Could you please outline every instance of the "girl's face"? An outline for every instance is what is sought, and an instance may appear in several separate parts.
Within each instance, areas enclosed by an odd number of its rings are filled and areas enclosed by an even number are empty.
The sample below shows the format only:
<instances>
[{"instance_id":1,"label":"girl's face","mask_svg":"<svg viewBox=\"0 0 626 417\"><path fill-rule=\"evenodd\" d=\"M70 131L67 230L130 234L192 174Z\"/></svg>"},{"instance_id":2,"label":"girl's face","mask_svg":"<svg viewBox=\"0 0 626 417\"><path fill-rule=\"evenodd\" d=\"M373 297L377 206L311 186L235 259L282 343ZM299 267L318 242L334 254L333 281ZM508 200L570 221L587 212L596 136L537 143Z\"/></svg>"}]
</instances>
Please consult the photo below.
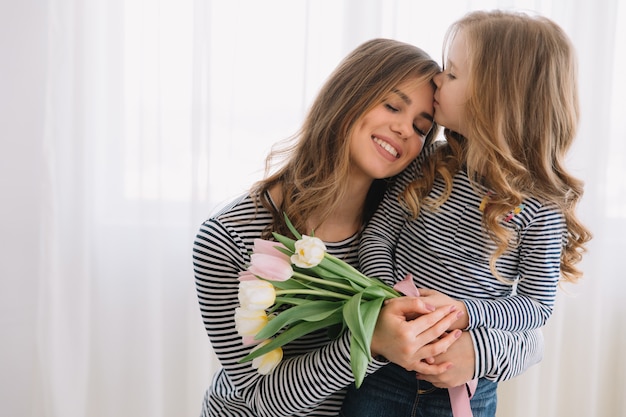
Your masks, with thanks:
<instances>
[{"instance_id":1,"label":"girl's face","mask_svg":"<svg viewBox=\"0 0 626 417\"><path fill-rule=\"evenodd\" d=\"M467 114L465 105L468 99L469 66L466 39L462 31L457 33L451 43L447 59L444 67L444 71L438 74L434 77L434 81L437 87L435 94L435 121L439 124L460 134L466 137L467 125Z\"/></svg>"},{"instance_id":2,"label":"girl's face","mask_svg":"<svg viewBox=\"0 0 626 417\"><path fill-rule=\"evenodd\" d=\"M427 82L418 83L414 79L403 82L385 97L384 101L365 114L356 124L349 144L353 173L364 176L369 180L391 177L401 172L421 151L426 136L432 127L434 110L433 105L433 86Z\"/></svg>"}]
</instances>

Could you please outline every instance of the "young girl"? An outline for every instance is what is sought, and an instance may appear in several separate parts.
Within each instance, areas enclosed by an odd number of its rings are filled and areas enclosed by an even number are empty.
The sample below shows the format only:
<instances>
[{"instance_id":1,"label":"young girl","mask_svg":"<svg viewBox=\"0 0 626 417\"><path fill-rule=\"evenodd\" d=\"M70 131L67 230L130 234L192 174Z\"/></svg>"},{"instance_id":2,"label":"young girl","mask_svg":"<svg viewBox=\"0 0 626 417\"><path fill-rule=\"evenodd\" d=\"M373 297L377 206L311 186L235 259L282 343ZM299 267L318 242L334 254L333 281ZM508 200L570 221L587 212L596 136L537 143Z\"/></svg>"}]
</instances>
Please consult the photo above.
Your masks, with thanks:
<instances>
[{"instance_id":1,"label":"young girl","mask_svg":"<svg viewBox=\"0 0 626 417\"><path fill-rule=\"evenodd\" d=\"M326 242L328 252L356 266L358 245L361 231L382 197L386 180L401 172L435 136L432 77L440 71L437 63L421 50L411 45L391 40L379 39L364 43L348 56L329 78L313 104L292 150L282 167L206 221L200 228L194 243L194 269L200 307L207 332L222 367L215 375L205 397L202 409L202 416L337 416L347 385L354 380L350 366L349 333L331 341L325 331L310 334L283 346L284 356L271 373L262 376L249 362L238 363L253 347L242 342L235 325L235 309L238 305L238 274L247 269L255 238L269 238L272 231L289 234L283 219L284 212L300 231L311 231ZM458 312L452 311L449 305L433 311L417 298L400 297L381 310L371 346L371 351L403 366L419 366L421 360L447 349L461 333L450 334L436 341L456 319ZM426 367L435 373L441 372L447 365L438 364ZM387 362L376 360L370 365L369 374ZM406 315L425 314L414 320L407 320Z\"/></svg>"},{"instance_id":2,"label":"young girl","mask_svg":"<svg viewBox=\"0 0 626 417\"><path fill-rule=\"evenodd\" d=\"M547 18L495 11L470 13L451 27L446 38L447 52L444 71L435 77L435 120L445 127L446 141L433 144L405 172L384 200L364 233L359 254L362 271L393 284L410 273L424 300L434 305L453 304L466 313L450 329L465 329L463 338L470 338L476 349L475 366L471 373L460 374L457 384L479 377L477 390L470 404L475 416L495 416L496 382L516 375L525 369L512 359L498 376L490 371L488 362L480 353L486 340L497 343L497 333L523 335L541 327L551 315L559 280L576 282L582 274L576 267L591 236L575 215L575 208L582 195L582 183L571 175L564 166L565 154L574 140L578 118L578 102L575 58L572 46L562 29ZM448 393L425 380L444 386L438 376L417 375L391 364L367 378L359 390L349 390L342 414L348 416L408 415L431 416L450 416L455 405L448 397ZM501 353L506 356L508 347L503 345Z\"/></svg>"}]
</instances>

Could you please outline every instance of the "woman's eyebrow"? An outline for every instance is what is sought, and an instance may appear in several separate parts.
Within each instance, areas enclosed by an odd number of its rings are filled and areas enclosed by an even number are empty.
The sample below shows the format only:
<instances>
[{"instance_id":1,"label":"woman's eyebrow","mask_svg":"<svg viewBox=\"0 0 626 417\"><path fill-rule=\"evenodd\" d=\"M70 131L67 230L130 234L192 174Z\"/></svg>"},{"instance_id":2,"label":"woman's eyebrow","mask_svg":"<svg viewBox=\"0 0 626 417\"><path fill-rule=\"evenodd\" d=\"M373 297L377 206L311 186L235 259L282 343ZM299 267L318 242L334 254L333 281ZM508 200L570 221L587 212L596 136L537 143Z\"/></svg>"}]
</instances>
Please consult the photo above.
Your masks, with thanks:
<instances>
[{"instance_id":1,"label":"woman's eyebrow","mask_svg":"<svg viewBox=\"0 0 626 417\"><path fill-rule=\"evenodd\" d=\"M408 105L412 103L411 99L405 94L401 91L397 89L395 89L391 90L397 95ZM426 112L423 112L419 115L426 119L432 123L434 122L434 120L433 116Z\"/></svg>"},{"instance_id":2,"label":"woman's eyebrow","mask_svg":"<svg viewBox=\"0 0 626 417\"><path fill-rule=\"evenodd\" d=\"M408 105L410 105L412 102L410 98L405 94L401 91L397 89L393 89L392 91L397 95Z\"/></svg>"}]
</instances>

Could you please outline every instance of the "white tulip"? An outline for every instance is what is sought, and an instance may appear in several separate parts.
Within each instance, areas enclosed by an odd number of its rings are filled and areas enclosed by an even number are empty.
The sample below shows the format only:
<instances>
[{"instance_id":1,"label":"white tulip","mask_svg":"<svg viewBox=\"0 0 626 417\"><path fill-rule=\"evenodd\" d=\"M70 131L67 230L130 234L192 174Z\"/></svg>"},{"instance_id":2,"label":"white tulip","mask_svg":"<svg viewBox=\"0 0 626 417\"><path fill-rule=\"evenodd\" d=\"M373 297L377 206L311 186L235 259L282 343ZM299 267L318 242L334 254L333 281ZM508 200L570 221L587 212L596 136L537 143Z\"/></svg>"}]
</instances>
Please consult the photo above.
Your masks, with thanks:
<instances>
[{"instance_id":1,"label":"white tulip","mask_svg":"<svg viewBox=\"0 0 626 417\"><path fill-rule=\"evenodd\" d=\"M323 259L326 252L326 247L322 240L318 238L305 235L302 235L301 239L295 242L295 253L291 257L291 262L301 268L309 268L317 266Z\"/></svg>"}]
</instances>

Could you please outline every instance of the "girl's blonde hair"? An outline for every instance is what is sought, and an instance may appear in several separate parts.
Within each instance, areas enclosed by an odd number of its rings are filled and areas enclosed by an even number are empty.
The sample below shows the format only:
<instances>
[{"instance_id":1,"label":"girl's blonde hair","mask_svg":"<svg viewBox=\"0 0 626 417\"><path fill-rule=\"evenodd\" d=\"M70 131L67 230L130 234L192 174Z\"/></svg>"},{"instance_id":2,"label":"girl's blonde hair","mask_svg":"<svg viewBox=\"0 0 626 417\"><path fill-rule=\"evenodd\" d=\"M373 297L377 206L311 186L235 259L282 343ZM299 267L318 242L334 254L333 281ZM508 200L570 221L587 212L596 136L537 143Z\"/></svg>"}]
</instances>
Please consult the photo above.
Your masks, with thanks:
<instances>
[{"instance_id":1,"label":"girl's blonde hair","mask_svg":"<svg viewBox=\"0 0 626 417\"><path fill-rule=\"evenodd\" d=\"M568 172L565 166L565 156L575 137L579 116L576 58L574 48L564 31L555 23L544 17L501 11L485 12L471 12L451 26L445 39L446 51L456 34L462 31L467 41L470 79L468 89L466 138L455 132L444 130L447 141L425 164L423 177L417 180L404 194L404 201L417 216L421 204L437 207L449 196L452 186L452 178L459 169L466 169L478 192L490 191L488 210L484 211L483 224L498 246L490 261L492 273L499 277L495 267L497 258L507 250L511 237L501 222L503 217L526 198L533 197L548 204L554 204L564 213L567 229L567 237L561 259L561 270L564 281L576 282L582 274L575 266L581 259L591 235L574 213L583 192L583 183ZM436 175L441 175L447 184L447 192L437 202L426 199Z\"/></svg>"},{"instance_id":2,"label":"girl's blonde hair","mask_svg":"<svg viewBox=\"0 0 626 417\"><path fill-rule=\"evenodd\" d=\"M415 80L415 84L432 83L432 79L440 70L439 65L424 51L412 45L389 39L373 39L359 46L343 60L326 81L312 105L298 134L291 139L296 141L294 145L282 150L273 149L266 161L266 178L255 185L252 190L262 205L272 213L273 219L264 236L268 238L273 231L290 236L283 218L283 211L299 231L306 232L306 221L314 214L321 223L341 204L349 186L348 180L351 167L349 143L355 124L372 108L382 103L386 95L404 81ZM378 181L371 187L362 221L366 221L382 196L383 181ZM278 184L282 184L282 204L277 209L268 198L268 190ZM430 143L438 131L434 125L424 143ZM280 159L284 162L273 174L269 173L275 161Z\"/></svg>"}]
</instances>

